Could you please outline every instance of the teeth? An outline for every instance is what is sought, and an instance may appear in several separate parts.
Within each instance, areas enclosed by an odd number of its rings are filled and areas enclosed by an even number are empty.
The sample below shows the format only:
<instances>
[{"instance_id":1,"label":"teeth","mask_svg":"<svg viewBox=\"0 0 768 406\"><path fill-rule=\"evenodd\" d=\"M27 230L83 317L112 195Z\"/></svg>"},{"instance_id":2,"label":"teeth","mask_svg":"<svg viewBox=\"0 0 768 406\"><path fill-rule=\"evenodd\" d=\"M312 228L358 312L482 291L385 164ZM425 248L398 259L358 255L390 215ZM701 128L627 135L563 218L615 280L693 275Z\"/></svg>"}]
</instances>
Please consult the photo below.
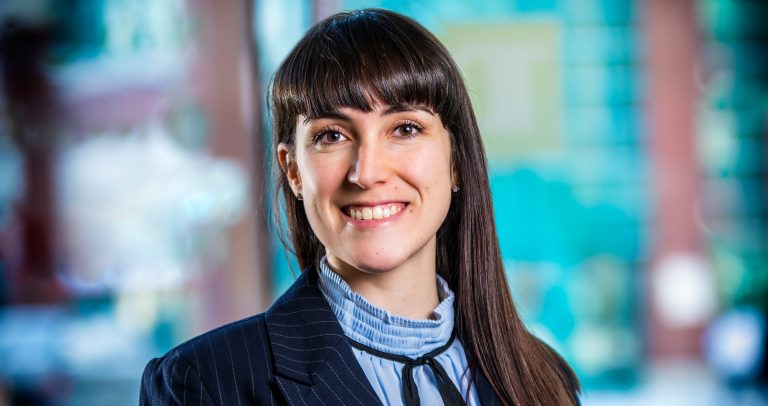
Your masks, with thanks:
<instances>
[{"instance_id":1,"label":"teeth","mask_svg":"<svg viewBox=\"0 0 768 406\"><path fill-rule=\"evenodd\" d=\"M397 205L384 205L372 207L365 207L360 210L353 209L349 209L349 216L358 220L367 220L387 218L398 213L402 209Z\"/></svg>"}]
</instances>

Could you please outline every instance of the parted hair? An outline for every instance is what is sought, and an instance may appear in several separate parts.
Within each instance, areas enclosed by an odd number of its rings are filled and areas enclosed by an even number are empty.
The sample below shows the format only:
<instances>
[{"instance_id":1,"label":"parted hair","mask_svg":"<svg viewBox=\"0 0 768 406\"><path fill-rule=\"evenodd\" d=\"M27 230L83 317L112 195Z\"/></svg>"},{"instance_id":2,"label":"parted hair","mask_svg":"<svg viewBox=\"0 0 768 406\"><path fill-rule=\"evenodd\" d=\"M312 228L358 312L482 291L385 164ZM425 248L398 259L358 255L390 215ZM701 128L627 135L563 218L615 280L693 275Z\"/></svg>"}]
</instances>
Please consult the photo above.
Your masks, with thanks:
<instances>
[{"instance_id":1,"label":"parted hair","mask_svg":"<svg viewBox=\"0 0 768 406\"><path fill-rule=\"evenodd\" d=\"M458 176L459 192L453 194L448 214L437 235L437 270L455 293L456 330L465 348L472 378L481 370L503 403L521 405L563 405L578 404L579 383L571 368L556 352L529 332L518 315L507 284L494 221L486 158L476 118L459 69L444 46L428 31L411 18L386 10L366 9L336 14L313 26L288 55L275 74L270 89L269 102L273 123L273 146L283 143L293 147L299 117L318 118L343 106L369 112L379 103L388 106L424 106L439 115L451 138L452 158ZM318 263L324 254L324 248L311 229L302 204L293 195L284 172L275 164L277 183L275 202L283 209L290 241L285 241L303 270Z\"/></svg>"}]
</instances>

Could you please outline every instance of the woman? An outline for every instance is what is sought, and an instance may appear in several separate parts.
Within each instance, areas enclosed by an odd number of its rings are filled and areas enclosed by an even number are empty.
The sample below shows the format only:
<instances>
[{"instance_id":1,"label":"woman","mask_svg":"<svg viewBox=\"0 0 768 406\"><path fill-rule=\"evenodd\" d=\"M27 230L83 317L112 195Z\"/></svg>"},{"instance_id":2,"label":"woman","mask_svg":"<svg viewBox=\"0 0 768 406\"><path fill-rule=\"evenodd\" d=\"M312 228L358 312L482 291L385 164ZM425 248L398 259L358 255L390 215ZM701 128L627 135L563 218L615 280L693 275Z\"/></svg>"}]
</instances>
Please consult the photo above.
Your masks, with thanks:
<instances>
[{"instance_id":1,"label":"woman","mask_svg":"<svg viewBox=\"0 0 768 406\"><path fill-rule=\"evenodd\" d=\"M475 117L458 69L443 46L416 21L385 10L364 10L335 15L313 27L290 53L275 75L270 94L280 187L294 252L304 273L267 312L220 328L189 341L148 364L142 382L142 404L224 404L462 404L577 405L579 385L570 367L552 350L528 332L518 317L507 286L496 234L485 157Z\"/></svg>"}]
</instances>

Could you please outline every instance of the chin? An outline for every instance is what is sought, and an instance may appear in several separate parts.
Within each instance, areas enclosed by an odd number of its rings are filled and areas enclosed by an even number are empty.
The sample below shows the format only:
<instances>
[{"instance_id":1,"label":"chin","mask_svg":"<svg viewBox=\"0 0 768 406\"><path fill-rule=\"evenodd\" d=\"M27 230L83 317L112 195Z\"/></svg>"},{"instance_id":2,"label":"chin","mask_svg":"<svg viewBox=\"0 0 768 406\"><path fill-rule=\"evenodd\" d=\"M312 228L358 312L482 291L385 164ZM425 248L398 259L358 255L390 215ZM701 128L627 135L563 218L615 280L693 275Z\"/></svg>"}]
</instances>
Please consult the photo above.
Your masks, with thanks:
<instances>
[{"instance_id":1,"label":"chin","mask_svg":"<svg viewBox=\"0 0 768 406\"><path fill-rule=\"evenodd\" d=\"M357 268L365 272L372 273L384 273L392 270L397 268L405 262L394 259L376 259L363 261L359 261L356 265Z\"/></svg>"},{"instance_id":2,"label":"chin","mask_svg":"<svg viewBox=\"0 0 768 406\"><path fill-rule=\"evenodd\" d=\"M374 273L381 273L390 271L402 265L407 260L406 256L398 253L385 252L382 250L374 250L371 252L358 253L352 257L355 259L349 264L365 272Z\"/></svg>"}]
</instances>

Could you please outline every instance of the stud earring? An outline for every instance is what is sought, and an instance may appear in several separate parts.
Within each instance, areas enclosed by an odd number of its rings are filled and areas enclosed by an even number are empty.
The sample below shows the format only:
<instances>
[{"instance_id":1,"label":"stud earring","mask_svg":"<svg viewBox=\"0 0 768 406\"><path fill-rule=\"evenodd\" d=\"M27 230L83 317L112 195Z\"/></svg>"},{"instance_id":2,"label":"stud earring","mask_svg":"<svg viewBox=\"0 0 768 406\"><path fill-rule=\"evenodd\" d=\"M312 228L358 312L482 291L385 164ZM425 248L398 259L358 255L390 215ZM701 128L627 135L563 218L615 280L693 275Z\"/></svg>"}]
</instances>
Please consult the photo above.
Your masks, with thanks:
<instances>
[{"instance_id":1,"label":"stud earring","mask_svg":"<svg viewBox=\"0 0 768 406\"><path fill-rule=\"evenodd\" d=\"M451 188L452 192L455 193L459 191L460 189L458 185L453 185Z\"/></svg>"},{"instance_id":2,"label":"stud earring","mask_svg":"<svg viewBox=\"0 0 768 406\"><path fill-rule=\"evenodd\" d=\"M297 193L296 196L297 200L299 201L303 201L303 197L301 193Z\"/></svg>"}]
</instances>

